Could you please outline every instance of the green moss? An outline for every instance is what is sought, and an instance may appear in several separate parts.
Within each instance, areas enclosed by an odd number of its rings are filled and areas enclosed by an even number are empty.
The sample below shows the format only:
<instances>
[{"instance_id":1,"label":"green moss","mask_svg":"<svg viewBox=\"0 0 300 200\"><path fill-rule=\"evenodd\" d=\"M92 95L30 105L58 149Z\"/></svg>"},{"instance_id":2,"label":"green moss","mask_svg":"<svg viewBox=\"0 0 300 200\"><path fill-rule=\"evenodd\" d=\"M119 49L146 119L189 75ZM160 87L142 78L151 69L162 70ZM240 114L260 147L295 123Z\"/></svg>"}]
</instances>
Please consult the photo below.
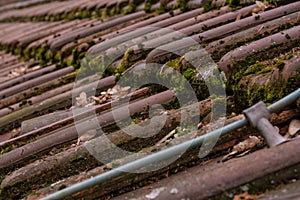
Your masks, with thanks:
<instances>
[{"instance_id":1,"label":"green moss","mask_svg":"<svg viewBox=\"0 0 300 200\"><path fill-rule=\"evenodd\" d=\"M144 10L146 13L150 13L151 12L151 8L152 6L150 2L148 1L146 1L145 5Z\"/></svg>"},{"instance_id":2,"label":"green moss","mask_svg":"<svg viewBox=\"0 0 300 200\"><path fill-rule=\"evenodd\" d=\"M65 184L63 184L59 186L58 189L59 190L61 190L67 187Z\"/></svg>"},{"instance_id":3,"label":"green moss","mask_svg":"<svg viewBox=\"0 0 300 200\"><path fill-rule=\"evenodd\" d=\"M120 163L116 161L112 161L111 165L112 163L112 167L116 168L116 167L120 166L121 163Z\"/></svg>"},{"instance_id":4,"label":"green moss","mask_svg":"<svg viewBox=\"0 0 300 200\"><path fill-rule=\"evenodd\" d=\"M187 7L188 3L189 0L177 0L175 5L174 6L173 10L174 9L180 9L181 12L185 12L189 10L188 5Z\"/></svg>"},{"instance_id":5,"label":"green moss","mask_svg":"<svg viewBox=\"0 0 300 200\"><path fill-rule=\"evenodd\" d=\"M46 52L47 54L47 49L42 47L38 49L37 56L39 60L41 65L45 65L48 61L47 62Z\"/></svg>"},{"instance_id":6,"label":"green moss","mask_svg":"<svg viewBox=\"0 0 300 200\"><path fill-rule=\"evenodd\" d=\"M121 13L119 8L116 6L115 6L111 8L110 12L110 16L113 16Z\"/></svg>"},{"instance_id":7,"label":"green moss","mask_svg":"<svg viewBox=\"0 0 300 200\"><path fill-rule=\"evenodd\" d=\"M1 149L0 155L4 154L12 150L12 147L10 146L6 146L8 147L2 148Z\"/></svg>"},{"instance_id":8,"label":"green moss","mask_svg":"<svg viewBox=\"0 0 300 200\"><path fill-rule=\"evenodd\" d=\"M162 76L166 79L171 81L172 85L174 85L174 89L175 87L177 92L184 92L186 88L191 86L196 94L197 98L199 99L203 99L208 96L208 92L206 84L202 78L203 77L198 77L196 76L197 72L195 68L191 67L188 63L184 65L182 64L184 59L184 55L182 57L169 61L165 64L169 67L171 67L182 74L183 76L178 77L172 73L170 74L159 74L159 76ZM189 84L190 86L186 85Z\"/></svg>"},{"instance_id":9,"label":"green moss","mask_svg":"<svg viewBox=\"0 0 300 200\"><path fill-rule=\"evenodd\" d=\"M235 7L240 6L240 0L227 0L226 3L227 5L231 7Z\"/></svg>"},{"instance_id":10,"label":"green moss","mask_svg":"<svg viewBox=\"0 0 300 200\"><path fill-rule=\"evenodd\" d=\"M284 60L290 57L287 55L292 55L292 50L285 55L279 55L278 57L266 59L266 57L261 58L252 55L248 56L245 60L236 62L232 65L232 69L234 72L233 78L231 79L229 84L235 95L238 100L237 103L243 107L248 107L260 101L264 101L266 104L270 104L278 100L284 96L288 94L294 90L300 87L300 81L297 75L293 75L287 82L283 80L282 81L279 75L279 79L273 80L271 74L266 76L270 79L269 84L259 85L255 84L250 86L248 83L248 79L252 78L254 76L247 76L250 75L260 75L268 73L272 73L272 70L279 69L280 74L285 64L284 65ZM270 54L273 56L278 54ZM260 63L259 60L264 60Z\"/></svg>"},{"instance_id":11,"label":"green moss","mask_svg":"<svg viewBox=\"0 0 300 200\"><path fill-rule=\"evenodd\" d=\"M70 160L70 163L74 163L86 160L86 158L81 156L73 158Z\"/></svg>"},{"instance_id":12,"label":"green moss","mask_svg":"<svg viewBox=\"0 0 300 200\"><path fill-rule=\"evenodd\" d=\"M80 68L80 64L79 53L77 48L74 48L72 51L72 60L70 64L76 69L79 69Z\"/></svg>"},{"instance_id":13,"label":"green moss","mask_svg":"<svg viewBox=\"0 0 300 200\"><path fill-rule=\"evenodd\" d=\"M179 102L177 98L169 102L162 105L164 108L164 109L168 110L175 109L179 109L181 107Z\"/></svg>"},{"instance_id":14,"label":"green moss","mask_svg":"<svg viewBox=\"0 0 300 200\"><path fill-rule=\"evenodd\" d=\"M193 68L190 68L186 69L183 73L184 77L188 80L191 80L194 76L195 78L196 72L197 71Z\"/></svg>"},{"instance_id":15,"label":"green moss","mask_svg":"<svg viewBox=\"0 0 300 200\"><path fill-rule=\"evenodd\" d=\"M289 59L293 58L293 54L288 54L285 58L285 60L291 60Z\"/></svg>"},{"instance_id":16,"label":"green moss","mask_svg":"<svg viewBox=\"0 0 300 200\"><path fill-rule=\"evenodd\" d=\"M127 7L127 9L123 11L123 15L125 15L135 12L136 8L136 5L134 4L129 4Z\"/></svg>"},{"instance_id":17,"label":"green moss","mask_svg":"<svg viewBox=\"0 0 300 200\"><path fill-rule=\"evenodd\" d=\"M264 0L267 2L274 5L278 5L276 4L280 1L278 0Z\"/></svg>"},{"instance_id":18,"label":"green moss","mask_svg":"<svg viewBox=\"0 0 300 200\"><path fill-rule=\"evenodd\" d=\"M4 199L20 199L26 197L30 193L30 189L29 189L32 184L32 183L29 179L25 179L27 180L18 181L11 184L2 188L1 193L1 197Z\"/></svg>"},{"instance_id":19,"label":"green moss","mask_svg":"<svg viewBox=\"0 0 300 200\"><path fill-rule=\"evenodd\" d=\"M162 14L167 12L168 10L165 8L163 7L161 7L155 10L157 11L154 11L158 14Z\"/></svg>"},{"instance_id":20,"label":"green moss","mask_svg":"<svg viewBox=\"0 0 300 200\"><path fill-rule=\"evenodd\" d=\"M181 72L182 72L183 69L182 62L184 60L184 56L181 57L173 60L168 61L166 64L167 66L172 67L172 68Z\"/></svg>"},{"instance_id":21,"label":"green moss","mask_svg":"<svg viewBox=\"0 0 300 200\"><path fill-rule=\"evenodd\" d=\"M243 83L241 84L237 84L234 91L240 105L240 106L244 107L248 107L253 105L258 102L261 101L265 102L267 104L272 103L277 100L281 98L286 94L285 89L288 86L284 85L282 86L270 85L258 85L248 86L246 87Z\"/></svg>"},{"instance_id":22,"label":"green moss","mask_svg":"<svg viewBox=\"0 0 300 200\"><path fill-rule=\"evenodd\" d=\"M77 13L77 18L80 19L90 18L91 17L91 13L93 13L89 10L85 10L87 9L83 10L82 10Z\"/></svg>"},{"instance_id":23,"label":"green moss","mask_svg":"<svg viewBox=\"0 0 300 200\"><path fill-rule=\"evenodd\" d=\"M130 60L131 56L134 54L134 50L132 48L128 48L124 54L124 55L121 62L117 68L116 68L115 72L118 73L122 73L133 64Z\"/></svg>"},{"instance_id":24,"label":"green moss","mask_svg":"<svg viewBox=\"0 0 300 200\"><path fill-rule=\"evenodd\" d=\"M255 73L259 72L265 68L266 66L260 63L257 63L253 65L246 70L243 74L243 76L245 76L251 74L257 74Z\"/></svg>"}]
</instances>

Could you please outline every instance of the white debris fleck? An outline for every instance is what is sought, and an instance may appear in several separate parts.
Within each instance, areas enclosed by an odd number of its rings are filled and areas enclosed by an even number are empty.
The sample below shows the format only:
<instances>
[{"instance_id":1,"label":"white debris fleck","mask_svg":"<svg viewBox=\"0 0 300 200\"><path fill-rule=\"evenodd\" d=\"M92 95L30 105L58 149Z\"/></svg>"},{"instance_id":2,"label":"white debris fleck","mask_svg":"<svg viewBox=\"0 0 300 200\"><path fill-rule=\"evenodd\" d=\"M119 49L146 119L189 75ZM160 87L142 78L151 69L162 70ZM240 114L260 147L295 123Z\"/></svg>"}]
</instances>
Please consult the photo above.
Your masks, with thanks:
<instances>
[{"instance_id":1,"label":"white debris fleck","mask_svg":"<svg viewBox=\"0 0 300 200\"><path fill-rule=\"evenodd\" d=\"M165 190L165 187L162 187L154 189L151 191L152 192L144 196L148 199L154 199L159 196L160 193Z\"/></svg>"},{"instance_id":2,"label":"white debris fleck","mask_svg":"<svg viewBox=\"0 0 300 200\"><path fill-rule=\"evenodd\" d=\"M62 180L60 180L50 185L52 187L53 187L61 183L62 182L64 181Z\"/></svg>"},{"instance_id":3,"label":"white debris fleck","mask_svg":"<svg viewBox=\"0 0 300 200\"><path fill-rule=\"evenodd\" d=\"M242 186L240 187L242 191L246 192L250 189L249 188L246 184L245 186Z\"/></svg>"},{"instance_id":4,"label":"white debris fleck","mask_svg":"<svg viewBox=\"0 0 300 200\"><path fill-rule=\"evenodd\" d=\"M177 194L178 193L178 189L176 188L172 188L170 191L171 194Z\"/></svg>"}]
</instances>

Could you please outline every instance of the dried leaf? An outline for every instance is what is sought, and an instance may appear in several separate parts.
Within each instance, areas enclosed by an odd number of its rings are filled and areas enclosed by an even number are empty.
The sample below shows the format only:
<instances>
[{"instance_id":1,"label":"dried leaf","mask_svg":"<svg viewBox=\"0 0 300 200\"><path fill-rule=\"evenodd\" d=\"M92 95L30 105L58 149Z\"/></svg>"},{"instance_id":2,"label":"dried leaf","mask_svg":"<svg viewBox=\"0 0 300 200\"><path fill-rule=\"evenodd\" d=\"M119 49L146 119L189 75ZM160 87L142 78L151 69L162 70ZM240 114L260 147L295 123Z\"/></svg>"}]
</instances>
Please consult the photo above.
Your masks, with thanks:
<instances>
[{"instance_id":1,"label":"dried leaf","mask_svg":"<svg viewBox=\"0 0 300 200\"><path fill-rule=\"evenodd\" d=\"M122 87L118 85L117 85L114 87L108 92L111 96L111 98L115 100L116 99L118 99L127 95L130 91L130 86Z\"/></svg>"},{"instance_id":2,"label":"dried leaf","mask_svg":"<svg viewBox=\"0 0 300 200\"><path fill-rule=\"evenodd\" d=\"M90 130L86 131L83 135L80 136L77 141L77 146L81 143L79 142L83 142L88 141L92 139L96 136L97 132L95 129Z\"/></svg>"},{"instance_id":3,"label":"dried leaf","mask_svg":"<svg viewBox=\"0 0 300 200\"><path fill-rule=\"evenodd\" d=\"M38 65L31 68L28 68L27 64L26 66L22 66L14 69L11 71L10 72L8 75L9 78L12 78L20 76L32 71L34 71L41 68L42 67Z\"/></svg>"},{"instance_id":4,"label":"dried leaf","mask_svg":"<svg viewBox=\"0 0 300 200\"><path fill-rule=\"evenodd\" d=\"M296 119L294 119L294 121L293 119L289 125L288 131L289 135L293 137L294 136L295 136L300 129L300 121Z\"/></svg>"},{"instance_id":5,"label":"dried leaf","mask_svg":"<svg viewBox=\"0 0 300 200\"><path fill-rule=\"evenodd\" d=\"M242 152L253 148L260 143L261 143L261 141L258 137L254 136L249 136L249 138L244 141L243 141L239 143L233 147L233 151Z\"/></svg>"},{"instance_id":6,"label":"dried leaf","mask_svg":"<svg viewBox=\"0 0 300 200\"><path fill-rule=\"evenodd\" d=\"M79 96L80 97L76 97L76 105L79 107L83 107L87 105L88 103L87 96L85 92L81 92Z\"/></svg>"},{"instance_id":7,"label":"dried leaf","mask_svg":"<svg viewBox=\"0 0 300 200\"><path fill-rule=\"evenodd\" d=\"M257 7L261 9L261 11L263 11L267 8L268 8L264 3L260 1L256 1L255 4L256 2Z\"/></svg>"},{"instance_id":8,"label":"dried leaf","mask_svg":"<svg viewBox=\"0 0 300 200\"><path fill-rule=\"evenodd\" d=\"M268 7L268 6L260 1L256 1L256 3L257 7L256 7L252 10L252 14L256 14L260 12L264 12Z\"/></svg>"},{"instance_id":9,"label":"dried leaf","mask_svg":"<svg viewBox=\"0 0 300 200\"><path fill-rule=\"evenodd\" d=\"M97 97L95 96L91 96L93 97L91 98L99 104L106 102L108 102L106 101L110 98L110 94L109 94L111 91L111 89L109 89L105 92L101 92L101 96Z\"/></svg>"},{"instance_id":10,"label":"dried leaf","mask_svg":"<svg viewBox=\"0 0 300 200\"><path fill-rule=\"evenodd\" d=\"M260 144L262 141L261 139L255 136L249 136L249 138L241 142L234 146L231 152L223 157L222 160L222 161L226 161L227 160L231 157L237 154L241 153L243 153L239 155L242 156L248 153L253 148Z\"/></svg>"}]
</instances>

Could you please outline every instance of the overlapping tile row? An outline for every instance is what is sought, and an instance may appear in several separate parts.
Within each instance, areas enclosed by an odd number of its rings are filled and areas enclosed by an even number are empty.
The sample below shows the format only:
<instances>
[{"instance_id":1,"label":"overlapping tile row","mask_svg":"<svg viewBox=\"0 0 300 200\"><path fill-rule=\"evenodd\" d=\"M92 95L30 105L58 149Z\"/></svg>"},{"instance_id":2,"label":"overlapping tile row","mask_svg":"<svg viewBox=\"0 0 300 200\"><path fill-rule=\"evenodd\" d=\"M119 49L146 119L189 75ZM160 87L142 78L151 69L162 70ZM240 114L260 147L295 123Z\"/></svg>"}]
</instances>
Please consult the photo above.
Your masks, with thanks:
<instances>
[{"instance_id":1,"label":"overlapping tile row","mask_svg":"<svg viewBox=\"0 0 300 200\"><path fill-rule=\"evenodd\" d=\"M150 3L147 4L147 9L145 8L146 4L144 1L140 1L118 0L110 1L106 0L86 1L82 0L78 1L72 0L66 0L64 1L33 1L18 3L10 4L5 6L1 8L0 12L0 21L16 21L14 20L23 21L53 21L65 19L70 20L78 18L89 18L94 17L109 16L117 14L125 14L143 10L144 9L149 10L161 7L160 6L160 3L153 5ZM199 2L194 4L196 5L200 3ZM175 3L168 5L171 6Z\"/></svg>"},{"instance_id":2,"label":"overlapping tile row","mask_svg":"<svg viewBox=\"0 0 300 200\"><path fill-rule=\"evenodd\" d=\"M226 79L227 103L227 124L239 120L241 116L235 114L261 100L267 103L272 103L298 88L300 83L299 76L300 3L296 1L279 1L275 4L249 1L234 2L218 1L201 2L163 1L33 1L9 4L0 9L0 57L0 142L1 196L5 199L21 198L38 199L44 196L109 170L116 165L121 165L137 158L121 157L108 164L97 161L83 145L89 145L109 159L113 159L109 149L101 139L103 133L116 145L130 151L154 152L207 133L212 112L212 100L204 80L198 75L194 65L207 64L205 59L200 63L193 63L200 56L210 54L209 62L215 62ZM197 110L193 105L182 110L178 108L174 91L151 85L135 91L114 87L120 77L130 69L147 67L147 63L159 63L164 66L157 71L164 73L165 67L169 66L183 74L194 90L199 101ZM69 198L103 199L111 198L149 184L186 168L195 167L188 170L195 174L199 165L205 165L204 161L198 158L195 148L169 166L148 174L129 174L75 195ZM144 139L127 134L116 126L110 102L116 103L120 111L125 108L130 99L130 114L137 125L144 126L149 125L149 106L163 104L167 111L155 113L156 124L143 134L153 135L157 132L156 128L160 126L165 127L154 136ZM218 140L218 144L205 160L218 160L235 145L253 135L258 137L259 133L252 129L240 129ZM285 134L290 121L299 117L299 107L295 104L272 117L271 121L280 128L280 134ZM101 69L99 65L92 66L99 58L99 54L109 57L119 56L102 75L96 74ZM180 120L189 120L201 116L198 131L190 133L186 130L179 130ZM255 176L235 184L229 185L225 189L230 190L248 182L252 182ZM258 155L262 152L273 154L271 150L259 150L266 146L260 144L251 149ZM144 191L138 190L125 196L135 195L135 198L145 199ZM182 196L163 191L161 198L182 198ZM194 48L189 43L190 37L204 48ZM265 172L264 176L289 167L292 163L272 171ZM202 196L203 198L220 194L220 189ZM76 89L74 82L78 74L88 76L84 79L76 82ZM120 115L117 119L130 127L125 120L126 116ZM175 182L183 176L183 171L171 179ZM165 51L160 49L176 50L181 56ZM82 65L81 58L89 57L87 65ZM76 126L80 126L84 134L78 136ZM179 184L179 188L189 193L187 188ZM97 122L101 125L104 131L97 130ZM285 178L292 179L300 174L293 174ZM91 138L85 139L85 134L91 134ZM228 166L218 163L211 166ZM198 194L192 187L191 194ZM89 117L96 113L95 119ZM246 158L239 162L248 162ZM260 193L266 192L261 188ZM232 191L233 195L239 191Z\"/></svg>"}]
</instances>

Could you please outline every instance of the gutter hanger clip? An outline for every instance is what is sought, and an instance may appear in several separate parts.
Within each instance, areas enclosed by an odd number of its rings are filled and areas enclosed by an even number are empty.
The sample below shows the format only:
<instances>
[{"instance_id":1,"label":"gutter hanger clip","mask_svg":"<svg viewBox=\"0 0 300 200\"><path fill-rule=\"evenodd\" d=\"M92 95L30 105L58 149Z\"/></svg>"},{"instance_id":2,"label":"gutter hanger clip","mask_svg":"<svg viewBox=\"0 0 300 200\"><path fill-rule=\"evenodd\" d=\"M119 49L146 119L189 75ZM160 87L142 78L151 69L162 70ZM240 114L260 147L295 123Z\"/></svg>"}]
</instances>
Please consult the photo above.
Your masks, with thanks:
<instances>
[{"instance_id":1,"label":"gutter hanger clip","mask_svg":"<svg viewBox=\"0 0 300 200\"><path fill-rule=\"evenodd\" d=\"M269 147L273 147L288 141L287 139L280 135L278 129L275 128L269 121L269 119L271 115L265 104L262 101L243 111L244 114L249 122L250 122L251 126L259 130L259 131L265 139Z\"/></svg>"}]
</instances>

